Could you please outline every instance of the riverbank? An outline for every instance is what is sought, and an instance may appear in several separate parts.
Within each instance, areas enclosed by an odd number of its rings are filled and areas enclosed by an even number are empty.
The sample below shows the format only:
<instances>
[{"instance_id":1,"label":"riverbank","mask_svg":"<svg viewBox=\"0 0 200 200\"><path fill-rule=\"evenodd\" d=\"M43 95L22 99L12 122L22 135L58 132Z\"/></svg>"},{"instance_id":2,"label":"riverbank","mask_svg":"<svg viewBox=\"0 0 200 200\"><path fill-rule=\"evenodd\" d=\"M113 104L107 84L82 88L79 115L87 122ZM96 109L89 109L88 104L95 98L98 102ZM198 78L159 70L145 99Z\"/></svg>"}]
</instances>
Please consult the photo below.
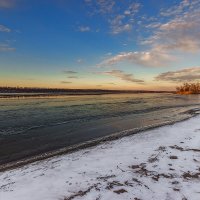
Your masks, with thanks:
<instances>
[{"instance_id":1,"label":"riverbank","mask_svg":"<svg viewBox=\"0 0 200 200\"><path fill-rule=\"evenodd\" d=\"M166 126L123 138L118 140L109 142L77 152L71 154L59 156L27 165L21 168L0 173L0 199L13 200L56 200L54 199L62 200L83 199L87 200L100 199L104 200L113 199L140 199L145 200L154 199L182 199L195 200L199 199L200 193L200 125L200 115L188 120L171 125Z\"/></svg>"}]
</instances>

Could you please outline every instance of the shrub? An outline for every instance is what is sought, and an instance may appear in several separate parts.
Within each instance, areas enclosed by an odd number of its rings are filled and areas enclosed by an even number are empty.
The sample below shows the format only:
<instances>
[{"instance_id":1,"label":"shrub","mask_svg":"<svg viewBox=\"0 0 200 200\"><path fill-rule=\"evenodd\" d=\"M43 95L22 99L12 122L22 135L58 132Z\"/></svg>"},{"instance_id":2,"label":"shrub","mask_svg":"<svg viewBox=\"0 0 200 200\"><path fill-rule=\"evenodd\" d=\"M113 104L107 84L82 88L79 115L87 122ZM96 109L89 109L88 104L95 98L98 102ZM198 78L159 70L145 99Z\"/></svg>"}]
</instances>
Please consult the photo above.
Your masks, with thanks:
<instances>
[{"instance_id":1,"label":"shrub","mask_svg":"<svg viewBox=\"0 0 200 200\"><path fill-rule=\"evenodd\" d=\"M177 93L180 94L200 94L200 83L184 83L184 84L176 88Z\"/></svg>"}]
</instances>

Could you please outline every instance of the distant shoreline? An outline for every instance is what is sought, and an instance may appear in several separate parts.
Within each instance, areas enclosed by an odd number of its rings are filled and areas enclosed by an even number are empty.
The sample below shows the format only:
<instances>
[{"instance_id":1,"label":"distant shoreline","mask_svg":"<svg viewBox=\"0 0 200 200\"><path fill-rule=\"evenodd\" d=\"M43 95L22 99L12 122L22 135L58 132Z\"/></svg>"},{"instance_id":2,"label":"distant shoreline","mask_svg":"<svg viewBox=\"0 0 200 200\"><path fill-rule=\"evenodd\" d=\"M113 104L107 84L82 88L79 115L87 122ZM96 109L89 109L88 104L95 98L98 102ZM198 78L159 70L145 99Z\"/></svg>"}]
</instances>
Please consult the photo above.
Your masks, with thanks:
<instances>
[{"instance_id":1,"label":"distant shoreline","mask_svg":"<svg viewBox=\"0 0 200 200\"><path fill-rule=\"evenodd\" d=\"M87 89L63 89L43 88L26 88L4 87L0 87L0 98L19 97L31 97L54 96L81 95L95 95L114 94L127 94L150 93L175 93L175 91L162 91L142 90L115 90Z\"/></svg>"}]
</instances>

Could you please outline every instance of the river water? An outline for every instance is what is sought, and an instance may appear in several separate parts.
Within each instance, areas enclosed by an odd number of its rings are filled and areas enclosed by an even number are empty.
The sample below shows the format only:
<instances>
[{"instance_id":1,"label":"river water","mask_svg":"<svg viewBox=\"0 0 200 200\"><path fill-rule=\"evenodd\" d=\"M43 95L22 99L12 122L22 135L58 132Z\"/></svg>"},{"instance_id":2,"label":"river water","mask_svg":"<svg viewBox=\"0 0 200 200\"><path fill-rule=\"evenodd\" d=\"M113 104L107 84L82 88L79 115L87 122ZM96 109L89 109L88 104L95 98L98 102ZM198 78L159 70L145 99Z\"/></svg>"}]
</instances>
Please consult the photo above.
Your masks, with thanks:
<instances>
[{"instance_id":1,"label":"river water","mask_svg":"<svg viewBox=\"0 0 200 200\"><path fill-rule=\"evenodd\" d=\"M200 110L200 95L190 95L184 96L173 94L148 93L150 94L116 94L96 95L58 96L44 97L40 96L15 98L0 98L0 165L13 161L16 161L43 153L47 153L65 147L70 147L71 145L80 144L95 139L107 136L124 131L128 132L134 129L138 129L156 124L161 124L169 122L182 120L193 115L195 111Z\"/></svg>"}]
</instances>

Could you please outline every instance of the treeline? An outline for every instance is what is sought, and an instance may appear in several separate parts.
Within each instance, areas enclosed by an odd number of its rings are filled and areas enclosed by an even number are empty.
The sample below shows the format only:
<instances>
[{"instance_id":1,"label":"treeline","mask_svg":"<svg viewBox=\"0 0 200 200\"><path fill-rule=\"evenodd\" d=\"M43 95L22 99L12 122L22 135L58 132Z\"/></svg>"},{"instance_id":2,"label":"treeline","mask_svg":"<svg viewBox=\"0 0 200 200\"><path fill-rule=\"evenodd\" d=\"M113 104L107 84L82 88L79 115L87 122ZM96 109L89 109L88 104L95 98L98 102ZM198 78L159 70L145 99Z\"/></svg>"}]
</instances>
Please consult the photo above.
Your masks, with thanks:
<instances>
[{"instance_id":1,"label":"treeline","mask_svg":"<svg viewBox=\"0 0 200 200\"><path fill-rule=\"evenodd\" d=\"M176 88L177 93L180 94L200 94L200 84L199 82L197 83L185 83L182 85Z\"/></svg>"},{"instance_id":2,"label":"treeline","mask_svg":"<svg viewBox=\"0 0 200 200\"><path fill-rule=\"evenodd\" d=\"M0 87L0 92L3 93L59 93L72 92L76 93L77 92L92 92L101 91L101 90L95 90L79 89L70 89L54 88L43 88L27 87ZM102 92L103 91L105 90L102 90Z\"/></svg>"},{"instance_id":3,"label":"treeline","mask_svg":"<svg viewBox=\"0 0 200 200\"><path fill-rule=\"evenodd\" d=\"M29 93L32 97L32 95L63 95L61 94L65 95L66 94L71 95L92 94L103 94L114 93L118 93L118 91L114 90L110 90L92 89L71 89L53 88L40 88L22 87L0 87L0 93L11 94L22 94L27 96Z\"/></svg>"},{"instance_id":4,"label":"treeline","mask_svg":"<svg viewBox=\"0 0 200 200\"><path fill-rule=\"evenodd\" d=\"M22 87L0 87L0 93L41 93L54 94L58 93L77 94L107 94L114 93L112 94L119 93L167 93L171 91L158 91L132 90L115 90L97 89L69 89L51 88L40 88Z\"/></svg>"}]
</instances>

